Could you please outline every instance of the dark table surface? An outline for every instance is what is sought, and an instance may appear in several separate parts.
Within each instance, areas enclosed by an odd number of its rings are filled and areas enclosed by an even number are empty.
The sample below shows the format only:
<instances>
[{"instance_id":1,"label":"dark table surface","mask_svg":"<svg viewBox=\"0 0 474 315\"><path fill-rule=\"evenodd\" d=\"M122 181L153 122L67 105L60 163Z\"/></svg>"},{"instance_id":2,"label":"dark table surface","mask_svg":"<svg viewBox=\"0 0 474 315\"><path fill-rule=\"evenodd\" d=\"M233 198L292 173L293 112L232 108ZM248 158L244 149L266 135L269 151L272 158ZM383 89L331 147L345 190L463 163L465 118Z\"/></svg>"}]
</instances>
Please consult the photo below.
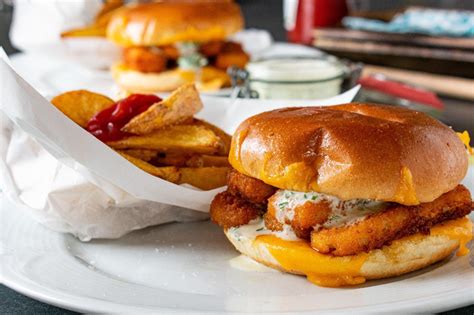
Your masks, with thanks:
<instances>
[{"instance_id":1,"label":"dark table surface","mask_svg":"<svg viewBox=\"0 0 474 315\"><path fill-rule=\"evenodd\" d=\"M77 313L56 307L31 299L12 290L0 284L0 314L51 314L55 315L60 314L77 314ZM474 314L474 305L468 306L441 313L439 314L449 314L470 315Z\"/></svg>"},{"instance_id":2,"label":"dark table surface","mask_svg":"<svg viewBox=\"0 0 474 315\"><path fill-rule=\"evenodd\" d=\"M244 16L248 27L254 27L268 29L277 40L284 40L283 20L282 13L282 1L258 0L237 0L243 7ZM76 314L76 313L49 305L29 298L10 289L3 285L0 285L0 314ZM474 104L471 102L445 98L443 100L447 109L443 120L458 130L469 130L471 135L474 134ZM10 44L8 40L8 29L11 17L11 7L2 7L2 1L0 0L0 43L8 53L12 53L16 51ZM473 305L449 311L441 314L474 314L474 305ZM260 12L266 12L263 19Z\"/></svg>"}]
</instances>

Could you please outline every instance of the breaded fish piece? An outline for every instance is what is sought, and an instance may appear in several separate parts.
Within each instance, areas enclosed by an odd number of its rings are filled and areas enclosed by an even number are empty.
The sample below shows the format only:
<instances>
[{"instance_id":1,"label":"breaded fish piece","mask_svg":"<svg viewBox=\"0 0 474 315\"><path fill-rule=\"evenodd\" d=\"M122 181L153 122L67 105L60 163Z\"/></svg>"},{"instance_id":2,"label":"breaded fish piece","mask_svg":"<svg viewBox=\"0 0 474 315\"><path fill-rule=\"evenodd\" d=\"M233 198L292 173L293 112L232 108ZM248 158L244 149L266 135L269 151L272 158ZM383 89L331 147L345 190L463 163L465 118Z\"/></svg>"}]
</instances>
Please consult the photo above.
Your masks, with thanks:
<instances>
[{"instance_id":1,"label":"breaded fish piece","mask_svg":"<svg viewBox=\"0 0 474 315\"><path fill-rule=\"evenodd\" d=\"M313 203L309 201L294 208L294 214L292 219L290 221L287 217L284 223L291 225L292 229L299 238L309 240L314 226L322 224L327 221L331 211L330 205L326 202ZM273 196L269 200L267 213L264 216L266 228L275 231L281 231L283 228L283 222L279 222L276 216L277 209L275 208L275 204L272 200Z\"/></svg>"},{"instance_id":2,"label":"breaded fish piece","mask_svg":"<svg viewBox=\"0 0 474 315\"><path fill-rule=\"evenodd\" d=\"M266 184L262 181L245 175L240 173L233 168L229 173L228 178L228 189L231 193L239 195L251 202L259 204L266 204L268 198L275 193L276 189L275 187Z\"/></svg>"},{"instance_id":3,"label":"breaded fish piece","mask_svg":"<svg viewBox=\"0 0 474 315\"><path fill-rule=\"evenodd\" d=\"M132 47L124 49L123 56L124 63L130 68L134 70L147 73L152 72L161 72L166 69L167 59L163 51L159 49L154 49L143 47Z\"/></svg>"},{"instance_id":4,"label":"breaded fish piece","mask_svg":"<svg viewBox=\"0 0 474 315\"><path fill-rule=\"evenodd\" d=\"M222 227L225 228L235 227L247 224L252 220L258 217L262 211L258 206L242 198L225 191L216 195L211 204L210 211L211 220Z\"/></svg>"},{"instance_id":5,"label":"breaded fish piece","mask_svg":"<svg viewBox=\"0 0 474 315\"><path fill-rule=\"evenodd\" d=\"M413 206L394 205L382 212L372 215L361 221L347 226L318 230L311 233L311 246L320 252L326 254L331 254L335 256L343 256L356 254L362 252L367 252L374 249L380 248L394 240L420 232L423 233L429 233L429 229L433 226L444 221L463 217L470 213L472 209L472 202L470 193L463 185L458 185L456 188L444 194L431 202Z\"/></svg>"}]
</instances>

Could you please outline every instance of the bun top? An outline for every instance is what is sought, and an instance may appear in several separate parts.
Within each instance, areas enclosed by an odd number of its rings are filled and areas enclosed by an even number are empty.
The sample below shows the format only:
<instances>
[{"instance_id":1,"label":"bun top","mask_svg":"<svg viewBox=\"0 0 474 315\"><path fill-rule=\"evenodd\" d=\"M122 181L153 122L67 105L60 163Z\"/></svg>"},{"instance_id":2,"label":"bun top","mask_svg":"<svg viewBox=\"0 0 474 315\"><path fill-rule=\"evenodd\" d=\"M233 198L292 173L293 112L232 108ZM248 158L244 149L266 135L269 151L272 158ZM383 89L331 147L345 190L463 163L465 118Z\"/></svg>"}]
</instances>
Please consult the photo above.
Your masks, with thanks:
<instances>
[{"instance_id":1,"label":"bun top","mask_svg":"<svg viewBox=\"0 0 474 315\"><path fill-rule=\"evenodd\" d=\"M122 46L154 46L171 44L182 41L206 42L213 40L221 40L238 31L243 27L243 20L239 6L232 1L218 0L187 0L176 0L178 1L130 5L123 8L113 15L107 27L107 37L114 42Z\"/></svg>"},{"instance_id":2,"label":"bun top","mask_svg":"<svg viewBox=\"0 0 474 315\"><path fill-rule=\"evenodd\" d=\"M240 172L263 181L278 188L305 192L312 191L333 195L344 200L361 198L395 202L407 205L414 205L424 202L431 202L442 194L453 189L463 178L467 171L468 159L465 147L455 132L445 125L423 113L397 107L352 103L343 105L324 107L299 107L274 110L251 117L242 123L233 136L229 159L232 166Z\"/></svg>"}]
</instances>

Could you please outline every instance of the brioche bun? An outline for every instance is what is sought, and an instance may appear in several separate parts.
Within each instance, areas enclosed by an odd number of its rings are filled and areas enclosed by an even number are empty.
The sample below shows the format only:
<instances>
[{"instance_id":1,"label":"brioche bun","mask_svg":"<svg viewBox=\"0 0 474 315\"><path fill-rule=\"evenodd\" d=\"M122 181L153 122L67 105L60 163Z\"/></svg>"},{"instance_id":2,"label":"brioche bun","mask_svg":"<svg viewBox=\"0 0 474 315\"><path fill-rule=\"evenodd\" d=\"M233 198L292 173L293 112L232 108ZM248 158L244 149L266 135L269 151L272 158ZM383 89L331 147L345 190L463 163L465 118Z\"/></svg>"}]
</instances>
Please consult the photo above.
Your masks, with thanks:
<instances>
[{"instance_id":1,"label":"brioche bun","mask_svg":"<svg viewBox=\"0 0 474 315\"><path fill-rule=\"evenodd\" d=\"M461 240L467 241L471 238L472 226L470 219L466 217L436 225L431 228L431 234L416 234L393 241L389 246L352 256L330 257L330 264L337 267L339 271L332 276L342 276L346 270L353 270L354 264L361 258L363 263L351 277L362 277L363 281L371 279L378 279L397 276L426 267L447 257L461 245ZM275 245L270 242L262 241L257 241L253 234L232 233L232 229L227 229L224 233L237 250L243 254L265 265L278 270L295 274L306 275L305 271L298 268L289 268L282 265L272 253L272 249ZM320 262L306 253L304 248L287 246L278 243L279 250L285 251L286 255L296 256L300 261L299 266L305 266L305 269L323 270L327 267L322 264L328 264L327 257ZM317 283L320 285L335 286L330 283ZM452 236L457 234L458 238ZM317 254L315 250L309 249Z\"/></svg>"},{"instance_id":2,"label":"brioche bun","mask_svg":"<svg viewBox=\"0 0 474 315\"><path fill-rule=\"evenodd\" d=\"M135 46L158 46L171 44L182 41L206 42L213 40L222 40L243 28L243 20L239 6L231 1L186 1L180 0L171 2L163 2L131 5L124 8L112 16L107 29L107 38L119 45L124 47Z\"/></svg>"},{"instance_id":3,"label":"brioche bun","mask_svg":"<svg viewBox=\"0 0 474 315\"><path fill-rule=\"evenodd\" d=\"M178 68L157 73L144 73L128 68L123 64L119 63L112 66L111 70L113 78L120 89L129 93L147 93L170 92L187 83L192 83L196 81L195 74L193 71L185 71ZM210 91L219 89L230 84L230 79L224 71L210 66L201 69L201 81L195 83L200 91Z\"/></svg>"},{"instance_id":4,"label":"brioche bun","mask_svg":"<svg viewBox=\"0 0 474 315\"><path fill-rule=\"evenodd\" d=\"M454 131L447 126L423 113L398 107L351 103L343 105L324 107L309 107L280 109L263 113L249 118L239 126L233 137L229 158L231 165L241 173L261 180L270 185L283 189L305 192L314 191L335 196L343 200L354 199L373 199L411 205L432 201L441 195L455 188L467 173L468 159L465 147Z\"/></svg>"}]
</instances>

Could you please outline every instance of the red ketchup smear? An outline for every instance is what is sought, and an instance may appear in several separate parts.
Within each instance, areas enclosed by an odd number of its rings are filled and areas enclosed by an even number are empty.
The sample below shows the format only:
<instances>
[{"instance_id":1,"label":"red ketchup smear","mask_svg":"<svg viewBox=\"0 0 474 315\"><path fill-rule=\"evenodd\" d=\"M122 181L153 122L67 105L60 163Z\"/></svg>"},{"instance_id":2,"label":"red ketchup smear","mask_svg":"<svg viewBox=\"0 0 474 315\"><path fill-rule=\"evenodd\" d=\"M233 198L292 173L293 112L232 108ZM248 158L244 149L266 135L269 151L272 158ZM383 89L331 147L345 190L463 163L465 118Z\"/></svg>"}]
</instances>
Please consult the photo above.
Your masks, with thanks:
<instances>
[{"instance_id":1,"label":"red ketchup smear","mask_svg":"<svg viewBox=\"0 0 474 315\"><path fill-rule=\"evenodd\" d=\"M88 121L86 129L101 141L106 142L119 140L132 134L121 131L121 128L129 122L132 118L148 109L152 105L162 100L160 97L153 95L133 94L128 97L117 102L105 109L99 112Z\"/></svg>"}]
</instances>

